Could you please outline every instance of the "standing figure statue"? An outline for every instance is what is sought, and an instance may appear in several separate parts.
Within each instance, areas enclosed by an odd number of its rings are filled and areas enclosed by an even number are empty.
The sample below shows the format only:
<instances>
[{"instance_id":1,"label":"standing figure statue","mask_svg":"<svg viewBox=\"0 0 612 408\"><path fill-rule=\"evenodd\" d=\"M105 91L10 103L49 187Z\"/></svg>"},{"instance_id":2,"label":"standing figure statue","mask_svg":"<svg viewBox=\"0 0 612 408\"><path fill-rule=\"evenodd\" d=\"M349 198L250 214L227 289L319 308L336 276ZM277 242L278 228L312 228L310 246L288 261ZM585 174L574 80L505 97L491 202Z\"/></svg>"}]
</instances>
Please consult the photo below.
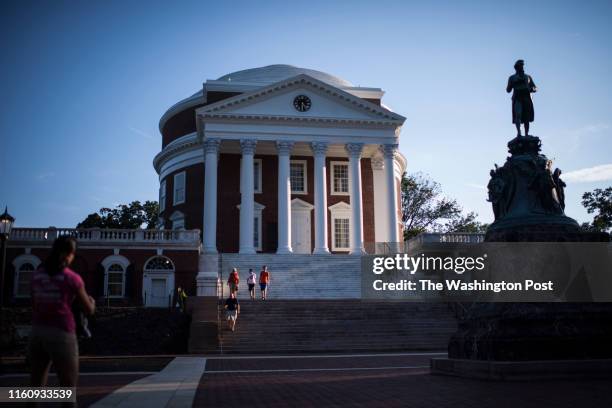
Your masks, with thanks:
<instances>
[{"instance_id":1,"label":"standing figure statue","mask_svg":"<svg viewBox=\"0 0 612 408\"><path fill-rule=\"evenodd\" d=\"M562 171L558 168L557 167L553 173L553 182L554 180L557 196L561 209L564 210L565 208L565 195L564 188L566 187L566 183L560 178Z\"/></svg>"},{"instance_id":2,"label":"standing figure statue","mask_svg":"<svg viewBox=\"0 0 612 408\"><path fill-rule=\"evenodd\" d=\"M523 124L525 129L525 136L529 136L529 128L530 124L534 119L534 110L531 97L531 93L536 92L537 88L531 77L524 72L524 60L517 60L514 66L516 73L509 77L506 90L509 94L513 90L512 101L512 118L517 130L517 136L521 136L521 132L520 125Z\"/></svg>"}]
</instances>

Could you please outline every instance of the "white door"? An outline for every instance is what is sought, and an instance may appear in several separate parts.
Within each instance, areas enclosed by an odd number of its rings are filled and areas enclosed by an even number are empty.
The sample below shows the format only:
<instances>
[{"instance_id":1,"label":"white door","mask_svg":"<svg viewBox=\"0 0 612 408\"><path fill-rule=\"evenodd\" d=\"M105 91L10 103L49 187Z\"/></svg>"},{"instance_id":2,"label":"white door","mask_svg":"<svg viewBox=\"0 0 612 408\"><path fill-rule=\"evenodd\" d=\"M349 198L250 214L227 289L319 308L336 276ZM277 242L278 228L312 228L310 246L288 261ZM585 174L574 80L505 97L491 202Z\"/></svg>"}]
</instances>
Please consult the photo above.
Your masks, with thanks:
<instances>
[{"instance_id":1,"label":"white door","mask_svg":"<svg viewBox=\"0 0 612 408\"><path fill-rule=\"evenodd\" d=\"M167 307L169 304L169 300L166 288L167 288L167 279L163 278L153 278L151 281L151 297L149 303L150 306L155 307Z\"/></svg>"},{"instance_id":2,"label":"white door","mask_svg":"<svg viewBox=\"0 0 612 408\"><path fill-rule=\"evenodd\" d=\"M296 210L291 213L291 230L292 248L294 253L311 253L311 226L310 211Z\"/></svg>"}]
</instances>

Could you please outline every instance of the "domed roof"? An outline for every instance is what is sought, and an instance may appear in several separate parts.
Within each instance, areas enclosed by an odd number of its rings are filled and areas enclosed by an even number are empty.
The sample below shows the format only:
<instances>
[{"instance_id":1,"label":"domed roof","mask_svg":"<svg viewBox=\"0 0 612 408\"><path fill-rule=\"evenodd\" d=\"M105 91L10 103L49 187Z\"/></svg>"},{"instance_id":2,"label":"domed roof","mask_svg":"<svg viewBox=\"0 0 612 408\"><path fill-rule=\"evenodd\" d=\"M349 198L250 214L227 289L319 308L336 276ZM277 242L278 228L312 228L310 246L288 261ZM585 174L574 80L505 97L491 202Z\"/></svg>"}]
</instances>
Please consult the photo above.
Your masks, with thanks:
<instances>
[{"instance_id":1,"label":"domed roof","mask_svg":"<svg viewBox=\"0 0 612 408\"><path fill-rule=\"evenodd\" d=\"M230 73L218 78L219 81L256 83L269 84L273 83L302 74L305 74L336 87L353 87L353 84L341 78L320 71L281 64L275 64L262 67L243 70Z\"/></svg>"}]
</instances>

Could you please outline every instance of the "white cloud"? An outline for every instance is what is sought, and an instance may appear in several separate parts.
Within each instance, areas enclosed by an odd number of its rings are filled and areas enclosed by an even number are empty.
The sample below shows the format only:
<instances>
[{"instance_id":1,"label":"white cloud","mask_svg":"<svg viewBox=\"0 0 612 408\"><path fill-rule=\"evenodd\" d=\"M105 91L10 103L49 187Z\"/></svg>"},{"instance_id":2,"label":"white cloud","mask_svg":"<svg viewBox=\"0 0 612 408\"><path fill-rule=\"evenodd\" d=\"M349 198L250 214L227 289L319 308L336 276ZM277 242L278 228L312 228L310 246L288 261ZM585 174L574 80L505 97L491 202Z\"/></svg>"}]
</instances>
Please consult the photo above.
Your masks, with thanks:
<instances>
[{"instance_id":1,"label":"white cloud","mask_svg":"<svg viewBox=\"0 0 612 408\"><path fill-rule=\"evenodd\" d=\"M594 123L596 124L591 124L572 130L572 133L579 135L586 135L590 134L599 133L607 130L611 127L606 123Z\"/></svg>"},{"instance_id":2,"label":"white cloud","mask_svg":"<svg viewBox=\"0 0 612 408\"><path fill-rule=\"evenodd\" d=\"M46 180L55 176L55 173L50 171L46 172L43 172L36 175L36 178L41 181L42 181Z\"/></svg>"},{"instance_id":3,"label":"white cloud","mask_svg":"<svg viewBox=\"0 0 612 408\"><path fill-rule=\"evenodd\" d=\"M132 132L147 139L154 139L154 137L146 132L140 129L130 126L128 126L128 129Z\"/></svg>"},{"instance_id":4,"label":"white cloud","mask_svg":"<svg viewBox=\"0 0 612 408\"><path fill-rule=\"evenodd\" d=\"M485 190L487 189L486 186L480 184L472 183L466 183L465 185L468 187L481 190Z\"/></svg>"},{"instance_id":5,"label":"white cloud","mask_svg":"<svg viewBox=\"0 0 612 408\"><path fill-rule=\"evenodd\" d=\"M600 165L582 169L572 171L562 174L561 178L565 181L575 183L588 182L592 182L605 181L612 180L612 164L603 164L605 165Z\"/></svg>"}]
</instances>

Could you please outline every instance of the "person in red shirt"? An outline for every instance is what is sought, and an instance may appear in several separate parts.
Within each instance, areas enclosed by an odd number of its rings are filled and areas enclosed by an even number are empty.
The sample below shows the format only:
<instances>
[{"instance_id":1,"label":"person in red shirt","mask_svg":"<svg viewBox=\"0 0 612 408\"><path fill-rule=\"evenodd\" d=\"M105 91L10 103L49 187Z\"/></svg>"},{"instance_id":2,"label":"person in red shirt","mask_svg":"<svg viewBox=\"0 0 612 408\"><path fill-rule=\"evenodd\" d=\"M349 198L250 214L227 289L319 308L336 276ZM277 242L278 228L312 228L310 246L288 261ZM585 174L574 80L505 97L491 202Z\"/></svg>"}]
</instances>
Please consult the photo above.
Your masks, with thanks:
<instances>
[{"instance_id":1,"label":"person in red shirt","mask_svg":"<svg viewBox=\"0 0 612 408\"><path fill-rule=\"evenodd\" d=\"M266 264L265 266L264 264L263 269L260 273L260 280L259 278L260 287L262 295L262 300L266 300L267 298L268 287L270 280L270 273L268 270Z\"/></svg>"},{"instance_id":2,"label":"person in red shirt","mask_svg":"<svg viewBox=\"0 0 612 408\"><path fill-rule=\"evenodd\" d=\"M43 265L33 274L31 285L32 309L32 329L29 341L28 352L31 370L31 386L37 387L46 386L49 369L52 361L55 368L61 387L75 387L78 379L78 345L76 335L76 326L72 308L73 301L78 301L82 310L89 315L93 314L95 310L95 301L86 292L83 281L80 276L69 268L75 256L76 248L76 240L69 236L60 236L54 242L50 253Z\"/></svg>"},{"instance_id":3,"label":"person in red shirt","mask_svg":"<svg viewBox=\"0 0 612 408\"><path fill-rule=\"evenodd\" d=\"M230 294L232 293L236 293L238 290L238 285L240 280L239 277L237 268L233 268L228 279L227 283L230 289Z\"/></svg>"}]
</instances>

